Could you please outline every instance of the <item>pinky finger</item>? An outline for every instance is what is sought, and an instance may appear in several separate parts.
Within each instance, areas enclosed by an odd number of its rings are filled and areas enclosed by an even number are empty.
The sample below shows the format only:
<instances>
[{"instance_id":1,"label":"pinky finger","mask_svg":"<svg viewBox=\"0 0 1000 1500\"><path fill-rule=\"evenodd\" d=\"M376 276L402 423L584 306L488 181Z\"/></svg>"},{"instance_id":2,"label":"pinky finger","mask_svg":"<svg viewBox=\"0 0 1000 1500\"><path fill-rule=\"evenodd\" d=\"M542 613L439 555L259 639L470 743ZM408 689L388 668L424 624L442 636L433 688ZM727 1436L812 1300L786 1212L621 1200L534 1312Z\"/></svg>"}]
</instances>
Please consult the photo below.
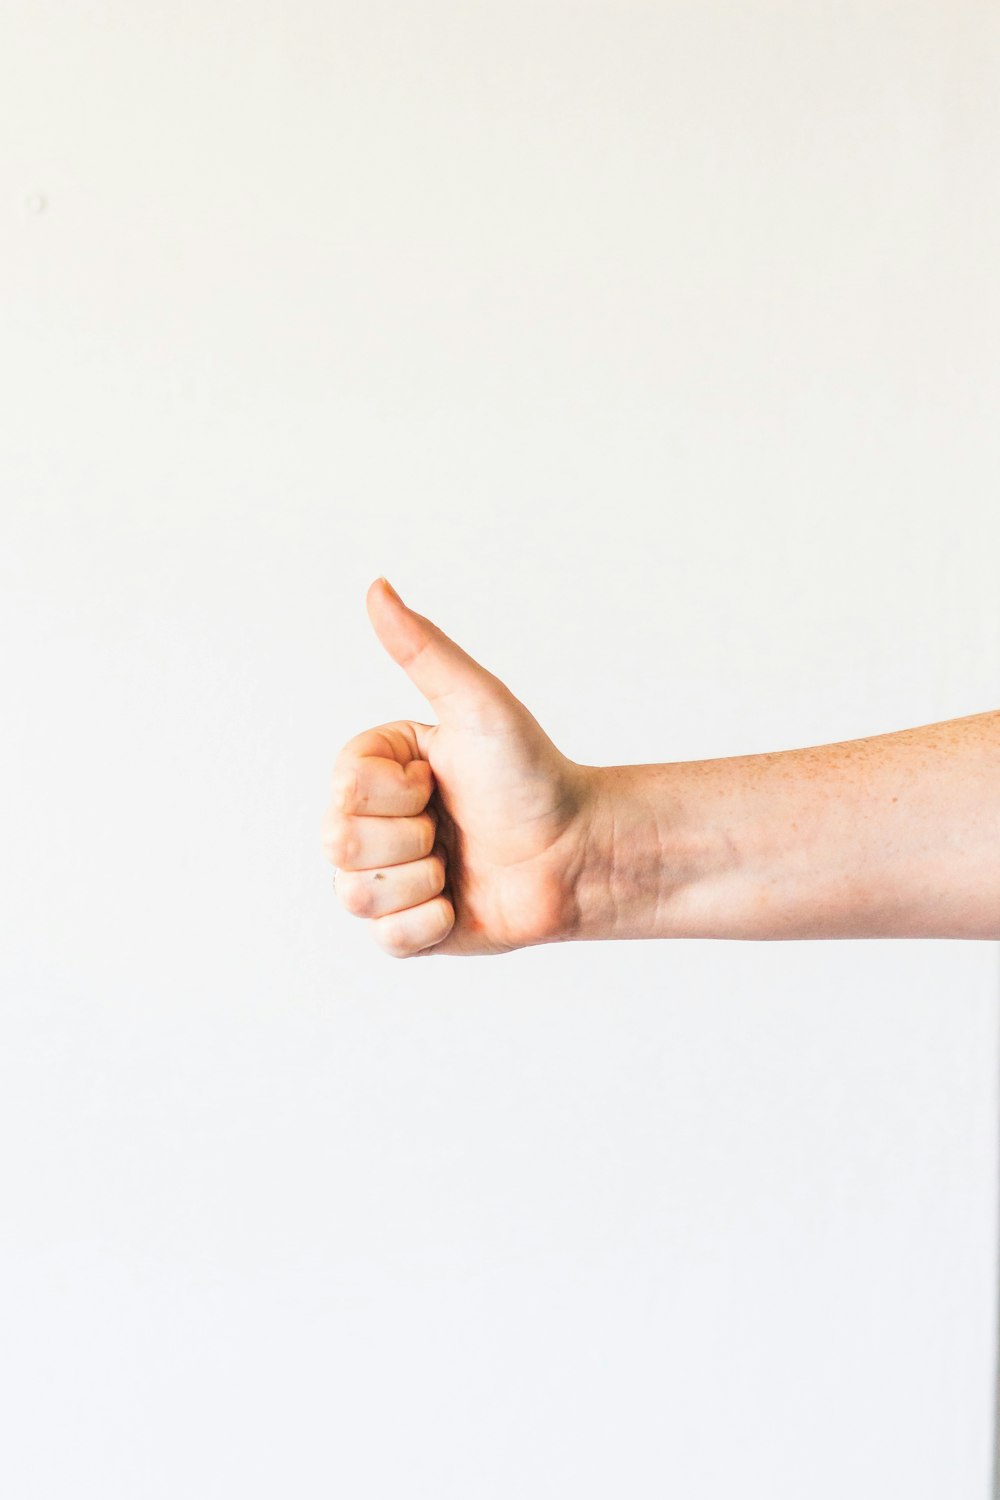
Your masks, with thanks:
<instances>
[{"instance_id":1,"label":"pinky finger","mask_svg":"<svg viewBox=\"0 0 1000 1500\"><path fill-rule=\"evenodd\" d=\"M440 895L419 904L368 921L377 944L390 956L403 958L413 956L432 948L444 940L451 931L455 921L454 908L448 896Z\"/></svg>"}]
</instances>

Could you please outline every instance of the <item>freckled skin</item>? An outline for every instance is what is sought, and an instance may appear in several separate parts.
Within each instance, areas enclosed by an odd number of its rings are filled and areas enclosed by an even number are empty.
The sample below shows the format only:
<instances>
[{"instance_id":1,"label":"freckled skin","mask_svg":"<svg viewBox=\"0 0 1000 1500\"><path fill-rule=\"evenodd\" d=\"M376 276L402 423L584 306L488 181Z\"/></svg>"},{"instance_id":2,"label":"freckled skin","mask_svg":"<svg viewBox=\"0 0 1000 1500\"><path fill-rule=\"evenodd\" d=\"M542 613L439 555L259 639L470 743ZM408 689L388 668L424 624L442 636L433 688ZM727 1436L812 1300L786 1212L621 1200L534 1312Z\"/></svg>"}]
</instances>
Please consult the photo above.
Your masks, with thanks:
<instances>
[{"instance_id":1,"label":"freckled skin","mask_svg":"<svg viewBox=\"0 0 1000 1500\"><path fill-rule=\"evenodd\" d=\"M337 896L355 914L367 917L375 941L394 956L498 954L539 943L599 939L690 937L769 939L888 937L1000 938L1000 710L834 744L701 761L598 767L577 764L562 754L509 689L379 580L369 589L368 612L381 642L435 709L440 722L394 721L354 737L336 759L333 796L324 824L327 853L338 867Z\"/></svg>"},{"instance_id":2,"label":"freckled skin","mask_svg":"<svg viewBox=\"0 0 1000 1500\"><path fill-rule=\"evenodd\" d=\"M1000 938L1000 711L989 712L848 742L707 761L605 769L617 838L605 842L609 872L588 878L582 937L608 934L604 888L618 889L616 937L685 936L761 939L876 937Z\"/></svg>"}]
</instances>

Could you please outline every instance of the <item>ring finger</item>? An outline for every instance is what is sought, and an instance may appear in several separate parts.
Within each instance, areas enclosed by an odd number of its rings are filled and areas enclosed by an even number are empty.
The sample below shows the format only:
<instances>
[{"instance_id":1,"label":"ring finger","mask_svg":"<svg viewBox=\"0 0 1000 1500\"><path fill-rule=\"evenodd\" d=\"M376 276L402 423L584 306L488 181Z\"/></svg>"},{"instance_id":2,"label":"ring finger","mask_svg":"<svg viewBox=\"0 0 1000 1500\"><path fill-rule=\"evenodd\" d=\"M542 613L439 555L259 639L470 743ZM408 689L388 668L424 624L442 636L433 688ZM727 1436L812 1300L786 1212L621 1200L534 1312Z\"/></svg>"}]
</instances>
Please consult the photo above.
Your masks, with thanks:
<instances>
[{"instance_id":1,"label":"ring finger","mask_svg":"<svg viewBox=\"0 0 1000 1500\"><path fill-rule=\"evenodd\" d=\"M442 854L435 852L423 858L379 869L369 869L354 871L338 870L336 877L336 894L346 909L354 915L368 918L382 916L418 905L440 894L445 884L445 862Z\"/></svg>"}]
</instances>

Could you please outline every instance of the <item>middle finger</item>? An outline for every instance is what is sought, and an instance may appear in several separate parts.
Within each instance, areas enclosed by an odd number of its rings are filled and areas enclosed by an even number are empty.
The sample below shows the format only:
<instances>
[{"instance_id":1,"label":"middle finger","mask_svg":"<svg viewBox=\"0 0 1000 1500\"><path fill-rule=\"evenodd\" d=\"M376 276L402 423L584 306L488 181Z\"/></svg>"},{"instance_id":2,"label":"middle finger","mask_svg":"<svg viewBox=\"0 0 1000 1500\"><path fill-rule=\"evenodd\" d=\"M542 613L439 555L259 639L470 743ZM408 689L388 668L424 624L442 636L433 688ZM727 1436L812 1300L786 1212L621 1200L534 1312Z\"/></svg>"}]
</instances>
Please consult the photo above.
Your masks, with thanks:
<instances>
[{"instance_id":1,"label":"middle finger","mask_svg":"<svg viewBox=\"0 0 1000 1500\"><path fill-rule=\"evenodd\" d=\"M355 815L339 818L331 834L329 848L332 861L337 867L346 870L365 870L379 866L400 864L425 857L433 849L436 833L436 815L426 812L410 817L395 817Z\"/></svg>"}]
</instances>

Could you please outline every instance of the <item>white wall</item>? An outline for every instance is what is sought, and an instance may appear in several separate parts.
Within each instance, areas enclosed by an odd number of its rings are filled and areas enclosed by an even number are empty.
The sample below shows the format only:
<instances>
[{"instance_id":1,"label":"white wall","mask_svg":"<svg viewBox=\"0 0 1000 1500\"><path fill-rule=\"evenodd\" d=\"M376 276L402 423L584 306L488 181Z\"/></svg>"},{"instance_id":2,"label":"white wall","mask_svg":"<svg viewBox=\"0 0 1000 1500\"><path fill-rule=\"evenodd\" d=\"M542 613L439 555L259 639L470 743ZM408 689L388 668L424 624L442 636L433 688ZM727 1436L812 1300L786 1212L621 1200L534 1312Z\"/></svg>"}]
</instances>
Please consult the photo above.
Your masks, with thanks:
<instances>
[{"instance_id":1,"label":"white wall","mask_svg":"<svg viewBox=\"0 0 1000 1500\"><path fill-rule=\"evenodd\" d=\"M374 723L429 711L369 632L363 592L378 572L512 686L570 756L590 764L709 757L850 738L1000 706L998 351L1000 344L1000 25L977 3L325 3L310 0L7 0L0 10L0 568L5 689L0 1050L0 1485L16 1498L474 1500L683 1496L685 1500L985 1500L991 1467L997 1120L996 946L979 942L631 943L536 949L489 961L393 962L335 904L318 844L329 764L345 738Z\"/></svg>"}]
</instances>

